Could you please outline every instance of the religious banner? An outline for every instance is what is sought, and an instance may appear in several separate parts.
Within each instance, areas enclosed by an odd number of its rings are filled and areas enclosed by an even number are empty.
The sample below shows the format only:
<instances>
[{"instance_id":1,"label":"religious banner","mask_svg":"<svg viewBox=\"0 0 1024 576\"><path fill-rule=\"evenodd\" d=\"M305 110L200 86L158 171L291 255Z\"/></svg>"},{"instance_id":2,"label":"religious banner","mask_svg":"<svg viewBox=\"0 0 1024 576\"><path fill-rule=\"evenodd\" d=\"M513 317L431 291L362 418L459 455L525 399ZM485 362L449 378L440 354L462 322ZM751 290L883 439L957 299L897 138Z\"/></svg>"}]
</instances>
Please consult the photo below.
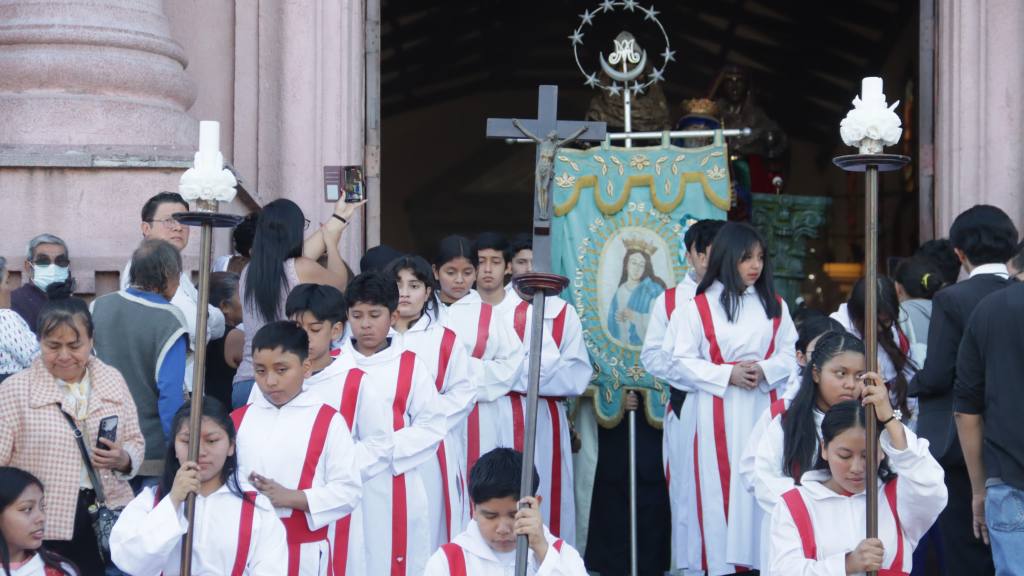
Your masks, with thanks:
<instances>
[{"instance_id":1,"label":"religious banner","mask_svg":"<svg viewBox=\"0 0 1024 576\"><path fill-rule=\"evenodd\" d=\"M625 391L632 389L642 393L647 420L659 427L669 398L668 385L648 375L640 363L640 353L653 302L665 290L678 284L687 272L683 235L690 224L699 219L724 219L731 202L727 150L720 132L711 145L698 148L683 148L670 145L666 136L659 147L615 148L606 143L588 150L560 149L556 155L552 185L554 208L552 227L552 271L570 278L570 284L563 296L576 307L582 322L586 343L595 372L588 393L594 395L598 421L605 426L615 426L623 416Z\"/></svg>"}]
</instances>

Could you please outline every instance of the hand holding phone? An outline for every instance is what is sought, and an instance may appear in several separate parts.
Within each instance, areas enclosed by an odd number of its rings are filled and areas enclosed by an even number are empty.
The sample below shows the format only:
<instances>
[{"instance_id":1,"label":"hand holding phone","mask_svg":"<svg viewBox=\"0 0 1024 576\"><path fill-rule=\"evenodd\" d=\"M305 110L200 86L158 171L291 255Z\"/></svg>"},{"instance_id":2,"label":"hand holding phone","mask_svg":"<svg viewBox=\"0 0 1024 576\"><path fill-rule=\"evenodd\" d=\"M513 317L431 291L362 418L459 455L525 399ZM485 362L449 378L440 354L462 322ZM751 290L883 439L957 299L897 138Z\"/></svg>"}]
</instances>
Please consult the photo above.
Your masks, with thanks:
<instances>
[{"instance_id":1,"label":"hand holding phone","mask_svg":"<svg viewBox=\"0 0 1024 576\"><path fill-rule=\"evenodd\" d=\"M100 438L105 438L112 442L116 442L118 423L118 416L115 415L105 417L100 421L97 436L96 448L104 449L108 448L100 442Z\"/></svg>"}]
</instances>

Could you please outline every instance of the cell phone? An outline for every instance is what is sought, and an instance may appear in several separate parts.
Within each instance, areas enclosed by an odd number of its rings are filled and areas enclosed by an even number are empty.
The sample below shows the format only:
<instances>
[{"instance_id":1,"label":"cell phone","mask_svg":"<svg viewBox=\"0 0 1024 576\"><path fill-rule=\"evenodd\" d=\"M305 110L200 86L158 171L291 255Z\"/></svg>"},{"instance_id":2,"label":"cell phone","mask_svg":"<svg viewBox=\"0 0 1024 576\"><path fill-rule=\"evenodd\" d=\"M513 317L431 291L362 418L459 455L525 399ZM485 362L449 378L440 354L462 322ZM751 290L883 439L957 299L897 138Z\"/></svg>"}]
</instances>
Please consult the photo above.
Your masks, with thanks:
<instances>
[{"instance_id":1,"label":"cell phone","mask_svg":"<svg viewBox=\"0 0 1024 576\"><path fill-rule=\"evenodd\" d=\"M363 171L361 166L346 166L344 169L344 190L346 203L355 203L363 201L366 197L365 190Z\"/></svg>"},{"instance_id":2,"label":"cell phone","mask_svg":"<svg viewBox=\"0 0 1024 576\"><path fill-rule=\"evenodd\" d=\"M96 447L102 449L108 449L106 445L100 443L100 438L105 438L112 442L116 441L118 422L118 416L115 415L105 417L100 421L98 430Z\"/></svg>"}]
</instances>

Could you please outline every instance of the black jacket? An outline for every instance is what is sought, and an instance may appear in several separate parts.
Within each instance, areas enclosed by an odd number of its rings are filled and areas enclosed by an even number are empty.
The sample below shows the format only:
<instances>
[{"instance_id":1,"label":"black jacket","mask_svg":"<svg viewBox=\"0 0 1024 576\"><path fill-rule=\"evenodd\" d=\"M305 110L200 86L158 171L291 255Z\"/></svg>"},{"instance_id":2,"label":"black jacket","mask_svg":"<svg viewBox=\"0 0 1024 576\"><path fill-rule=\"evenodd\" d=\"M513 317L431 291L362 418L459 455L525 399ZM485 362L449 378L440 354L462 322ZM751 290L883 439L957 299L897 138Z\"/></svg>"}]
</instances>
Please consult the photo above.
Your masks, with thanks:
<instances>
[{"instance_id":1,"label":"black jacket","mask_svg":"<svg viewBox=\"0 0 1024 576\"><path fill-rule=\"evenodd\" d=\"M958 443L953 413L953 397L957 355L967 322L978 303L986 296L1009 285L1010 281L994 274L979 274L941 290L933 298L932 314L928 337L928 353L923 367L915 374L909 385L909 394L919 398L919 413L916 434L929 440L931 453L938 459L948 464L963 464L963 457Z\"/></svg>"}]
</instances>

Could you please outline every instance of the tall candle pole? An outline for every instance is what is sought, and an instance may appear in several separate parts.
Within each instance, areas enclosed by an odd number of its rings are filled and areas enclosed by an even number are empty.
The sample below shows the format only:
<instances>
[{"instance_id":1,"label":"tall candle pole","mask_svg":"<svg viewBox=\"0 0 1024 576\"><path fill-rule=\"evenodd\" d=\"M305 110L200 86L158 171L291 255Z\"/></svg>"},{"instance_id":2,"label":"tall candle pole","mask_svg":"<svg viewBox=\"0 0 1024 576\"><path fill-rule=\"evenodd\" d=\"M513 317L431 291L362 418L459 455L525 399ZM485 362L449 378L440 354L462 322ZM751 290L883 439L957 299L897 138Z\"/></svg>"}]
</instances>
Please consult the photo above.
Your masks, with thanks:
<instances>
[{"instance_id":1,"label":"tall candle pole","mask_svg":"<svg viewBox=\"0 0 1024 576\"><path fill-rule=\"evenodd\" d=\"M864 341L868 371L878 372L877 344L878 340L877 300L878 292L878 173L899 170L911 160L908 156L881 154L883 146L895 144L901 135L898 118L893 111L899 102L886 109L881 77L863 79L861 96L853 100L854 108L841 124L841 133L846 144L859 147L861 154L835 157L834 163L846 172L865 172L865 282ZM868 405L865 410L867 444L866 455L866 538L876 538L878 533L878 422L873 405Z\"/></svg>"},{"instance_id":2,"label":"tall candle pole","mask_svg":"<svg viewBox=\"0 0 1024 576\"><path fill-rule=\"evenodd\" d=\"M223 158L219 150L219 123L204 121L200 123L200 149L195 155L194 166L182 176L179 191L187 201L195 201L197 210L172 215L176 220L185 225L201 227L200 262L196 327L193 362L193 387L190 400L189 441L188 459L192 461L198 461L203 406L210 276L213 246L213 229L219 227L234 227L243 219L239 216L218 213L218 201L231 201L235 194L236 179L223 165ZM180 570L181 576L190 576L194 534L195 493L189 493L185 503L185 516L188 524L186 533L183 537Z\"/></svg>"}]
</instances>

